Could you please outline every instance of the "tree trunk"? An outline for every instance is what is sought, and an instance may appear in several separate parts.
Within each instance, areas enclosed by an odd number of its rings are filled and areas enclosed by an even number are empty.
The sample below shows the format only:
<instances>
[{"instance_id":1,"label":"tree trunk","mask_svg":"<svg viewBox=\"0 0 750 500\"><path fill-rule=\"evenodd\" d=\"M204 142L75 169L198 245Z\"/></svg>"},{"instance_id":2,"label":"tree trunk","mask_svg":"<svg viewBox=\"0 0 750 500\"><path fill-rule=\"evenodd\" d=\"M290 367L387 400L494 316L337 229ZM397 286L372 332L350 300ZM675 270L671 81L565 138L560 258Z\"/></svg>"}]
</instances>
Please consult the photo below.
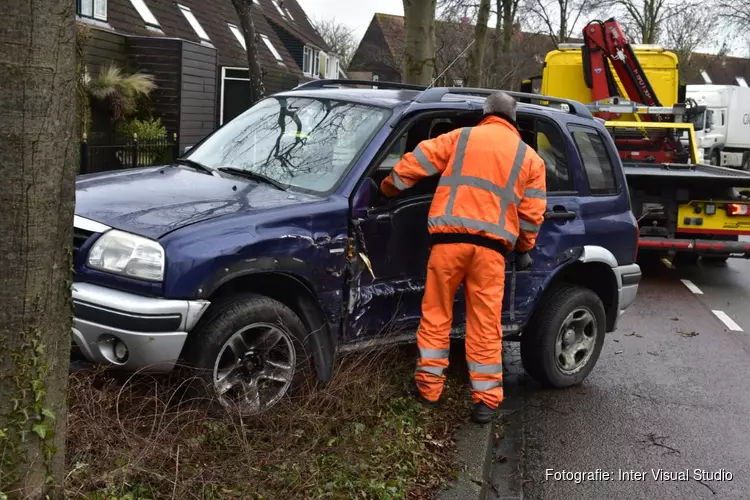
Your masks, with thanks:
<instances>
[{"instance_id":1,"label":"tree trunk","mask_svg":"<svg viewBox=\"0 0 750 500\"><path fill-rule=\"evenodd\" d=\"M402 72L402 82L428 86L434 77L435 59L435 22L436 0L403 0L405 21L406 37L404 60Z\"/></svg>"},{"instance_id":2,"label":"tree trunk","mask_svg":"<svg viewBox=\"0 0 750 500\"><path fill-rule=\"evenodd\" d=\"M503 30L503 52L507 55L510 51L514 27L514 19L515 15L513 2L517 0L502 0Z\"/></svg>"},{"instance_id":3,"label":"tree trunk","mask_svg":"<svg viewBox=\"0 0 750 500\"><path fill-rule=\"evenodd\" d=\"M243 31L248 62L250 99L253 104L263 98L265 94L265 90L263 84L263 74L259 62L256 38L257 38L251 13L253 0L231 0L240 20L241 29Z\"/></svg>"},{"instance_id":4,"label":"tree trunk","mask_svg":"<svg viewBox=\"0 0 750 500\"><path fill-rule=\"evenodd\" d=\"M497 14L493 39L492 52L493 59L492 72L490 76L490 84L493 88L497 88L497 76L502 68L503 54L502 50L503 46L503 37L502 30L503 22L502 7L503 3L502 0L496 0L496 10Z\"/></svg>"},{"instance_id":5,"label":"tree trunk","mask_svg":"<svg viewBox=\"0 0 750 500\"><path fill-rule=\"evenodd\" d=\"M469 72L467 85L470 87L480 87L481 85L486 39L487 27L490 11L490 0L481 0L479 7L478 18L475 28L475 41L469 56Z\"/></svg>"},{"instance_id":6,"label":"tree trunk","mask_svg":"<svg viewBox=\"0 0 750 500\"><path fill-rule=\"evenodd\" d=\"M0 266L3 282L0 294L0 437L3 456L0 472L0 491L15 498L61 498L64 476L68 378L70 358L72 318L71 293L71 248L75 198L76 146L75 4L69 0L4 0L0 28L0 129L3 133L0 161L3 182L0 186Z\"/></svg>"}]
</instances>

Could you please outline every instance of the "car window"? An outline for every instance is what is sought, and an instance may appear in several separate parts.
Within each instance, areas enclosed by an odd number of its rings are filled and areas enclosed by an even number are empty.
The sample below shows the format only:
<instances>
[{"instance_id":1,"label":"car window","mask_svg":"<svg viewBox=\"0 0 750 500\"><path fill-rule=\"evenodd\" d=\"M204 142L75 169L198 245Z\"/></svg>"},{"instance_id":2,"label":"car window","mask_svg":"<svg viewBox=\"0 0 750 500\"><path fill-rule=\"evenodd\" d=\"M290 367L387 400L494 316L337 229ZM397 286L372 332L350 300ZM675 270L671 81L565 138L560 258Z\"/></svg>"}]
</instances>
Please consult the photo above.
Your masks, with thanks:
<instances>
[{"instance_id":1,"label":"car window","mask_svg":"<svg viewBox=\"0 0 750 500\"><path fill-rule=\"evenodd\" d=\"M547 192L564 192L575 191L574 181L570 172L565 153L565 143L561 131L550 123L543 120L538 120L536 130L536 150L540 157L544 160L546 173L546 186Z\"/></svg>"},{"instance_id":2,"label":"car window","mask_svg":"<svg viewBox=\"0 0 750 500\"><path fill-rule=\"evenodd\" d=\"M290 97L270 97L258 103L219 129L189 153L188 158L213 169L229 167L263 175L277 181L309 192L328 193L342 178L367 144L388 117L389 111L381 108L349 102L324 99Z\"/></svg>"},{"instance_id":3,"label":"car window","mask_svg":"<svg viewBox=\"0 0 750 500\"><path fill-rule=\"evenodd\" d=\"M613 194L617 192L617 185L614 173L614 168L603 139L599 133L595 130L576 127L570 131L579 151L586 175L588 181L590 193L595 195L608 194Z\"/></svg>"}]
</instances>

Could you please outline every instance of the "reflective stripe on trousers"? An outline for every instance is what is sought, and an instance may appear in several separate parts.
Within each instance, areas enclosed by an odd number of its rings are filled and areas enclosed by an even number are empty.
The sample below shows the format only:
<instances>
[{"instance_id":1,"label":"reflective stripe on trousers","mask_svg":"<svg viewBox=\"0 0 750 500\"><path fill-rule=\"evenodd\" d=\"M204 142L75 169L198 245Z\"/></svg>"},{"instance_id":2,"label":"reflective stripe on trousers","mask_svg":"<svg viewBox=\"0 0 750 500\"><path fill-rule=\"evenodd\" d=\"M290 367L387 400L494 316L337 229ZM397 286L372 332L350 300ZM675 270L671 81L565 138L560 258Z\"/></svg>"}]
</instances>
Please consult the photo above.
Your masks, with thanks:
<instances>
[{"instance_id":1,"label":"reflective stripe on trousers","mask_svg":"<svg viewBox=\"0 0 750 500\"><path fill-rule=\"evenodd\" d=\"M515 192L515 184L522 169L528 145L520 141L506 186L500 186L488 180L472 176L462 176L462 171L466 148L472 128L463 128L458 140L452 172L450 176L442 175L438 186L449 187L450 191L444 215L428 218L428 227L443 226L452 226L481 231L505 239L511 246L515 245L517 237L505 229L505 218L508 208L511 203L516 205L521 201ZM494 223L452 215L459 186L467 186L490 191L501 199L498 221ZM530 194L545 194L539 190L526 190L539 192ZM527 223L527 227L531 225Z\"/></svg>"}]
</instances>

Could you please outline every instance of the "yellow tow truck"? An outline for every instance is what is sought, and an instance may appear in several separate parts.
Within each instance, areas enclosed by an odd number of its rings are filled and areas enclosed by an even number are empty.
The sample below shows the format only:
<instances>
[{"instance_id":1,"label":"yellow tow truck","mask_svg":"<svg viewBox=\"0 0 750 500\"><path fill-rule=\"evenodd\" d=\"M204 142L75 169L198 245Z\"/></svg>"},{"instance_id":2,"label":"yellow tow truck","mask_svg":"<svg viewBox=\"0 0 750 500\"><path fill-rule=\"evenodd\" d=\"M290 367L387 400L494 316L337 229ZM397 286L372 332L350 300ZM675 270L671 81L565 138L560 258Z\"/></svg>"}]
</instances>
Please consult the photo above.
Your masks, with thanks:
<instances>
[{"instance_id":1,"label":"yellow tow truck","mask_svg":"<svg viewBox=\"0 0 750 500\"><path fill-rule=\"evenodd\" d=\"M630 45L614 18L606 21L594 21L584 27L584 44L562 44L546 55L542 76L524 80L521 91L532 93L534 80L541 79L540 94L586 102L594 115L602 119L615 140L627 179L632 209L639 223L640 232L639 249L650 252L664 252L685 261L705 260L724 261L730 257L750 258L750 242L739 241L741 235L750 235L750 172L704 164L697 143L691 119L700 118L705 108L685 97L685 87L679 83L677 55L657 45Z\"/></svg>"}]
</instances>

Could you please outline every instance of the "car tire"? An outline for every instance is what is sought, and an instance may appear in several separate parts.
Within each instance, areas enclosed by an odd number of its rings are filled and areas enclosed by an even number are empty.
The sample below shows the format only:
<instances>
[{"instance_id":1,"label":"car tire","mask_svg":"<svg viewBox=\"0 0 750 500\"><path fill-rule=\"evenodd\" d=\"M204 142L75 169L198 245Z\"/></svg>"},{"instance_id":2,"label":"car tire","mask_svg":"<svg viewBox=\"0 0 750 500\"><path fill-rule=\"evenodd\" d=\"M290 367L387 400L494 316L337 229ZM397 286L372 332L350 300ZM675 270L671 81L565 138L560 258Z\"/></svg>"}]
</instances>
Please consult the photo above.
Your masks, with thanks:
<instances>
[{"instance_id":1,"label":"car tire","mask_svg":"<svg viewBox=\"0 0 750 500\"><path fill-rule=\"evenodd\" d=\"M720 152L717 148L711 152L710 159L710 164L712 165L719 166L721 160L720 156Z\"/></svg>"},{"instance_id":2,"label":"car tire","mask_svg":"<svg viewBox=\"0 0 750 500\"><path fill-rule=\"evenodd\" d=\"M521 337L521 357L524 368L531 377L545 387L563 388L580 384L589 374L597 362L603 345L606 327L606 315L601 299L590 289L574 285L562 285L553 290L544 303L537 307L537 311ZM568 326L581 326L580 331L571 332ZM571 369L566 371L565 365Z\"/></svg>"},{"instance_id":3,"label":"car tire","mask_svg":"<svg viewBox=\"0 0 750 500\"><path fill-rule=\"evenodd\" d=\"M189 336L184 351L185 362L196 371L202 394L216 399L225 407L234 409L244 415L256 415L276 405L283 397L296 393L311 374L310 350L306 341L306 329L299 316L287 306L278 301L265 296L253 294L242 294L221 299L212 305ZM221 394L220 387L225 389L230 386L226 393ZM224 380L223 385L218 379Z\"/></svg>"}]
</instances>

